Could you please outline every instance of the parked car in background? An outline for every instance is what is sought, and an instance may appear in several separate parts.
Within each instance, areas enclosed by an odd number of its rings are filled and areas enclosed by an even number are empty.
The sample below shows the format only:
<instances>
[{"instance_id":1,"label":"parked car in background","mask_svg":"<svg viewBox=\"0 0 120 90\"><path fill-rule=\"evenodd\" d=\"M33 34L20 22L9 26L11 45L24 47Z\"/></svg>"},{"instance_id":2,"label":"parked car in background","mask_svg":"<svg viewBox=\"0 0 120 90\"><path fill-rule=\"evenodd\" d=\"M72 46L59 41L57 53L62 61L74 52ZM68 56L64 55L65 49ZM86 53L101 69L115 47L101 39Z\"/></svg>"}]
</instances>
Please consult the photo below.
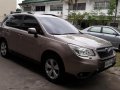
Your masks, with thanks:
<instances>
[{"instance_id":1,"label":"parked car in background","mask_svg":"<svg viewBox=\"0 0 120 90\"><path fill-rule=\"evenodd\" d=\"M92 35L97 37L102 38L111 42L115 49L119 49L120 51L120 30L117 28L109 26L91 26L87 28L81 31L81 32Z\"/></svg>"},{"instance_id":2,"label":"parked car in background","mask_svg":"<svg viewBox=\"0 0 120 90\"><path fill-rule=\"evenodd\" d=\"M47 78L49 80L53 82L57 82L61 80L66 72L74 75L80 77L85 75L86 76L92 73L97 72L103 71L111 67L115 64L116 59L115 57L115 53L110 42L90 35L85 35L77 30L73 25L66 21L60 18L54 16L48 15L41 15L26 13L27 14L21 13L19 14L12 14L7 17L2 23L0 29L0 52L3 57L7 57L9 53L14 52L16 52L24 56L28 57L32 59L40 62Z\"/></svg>"}]
</instances>

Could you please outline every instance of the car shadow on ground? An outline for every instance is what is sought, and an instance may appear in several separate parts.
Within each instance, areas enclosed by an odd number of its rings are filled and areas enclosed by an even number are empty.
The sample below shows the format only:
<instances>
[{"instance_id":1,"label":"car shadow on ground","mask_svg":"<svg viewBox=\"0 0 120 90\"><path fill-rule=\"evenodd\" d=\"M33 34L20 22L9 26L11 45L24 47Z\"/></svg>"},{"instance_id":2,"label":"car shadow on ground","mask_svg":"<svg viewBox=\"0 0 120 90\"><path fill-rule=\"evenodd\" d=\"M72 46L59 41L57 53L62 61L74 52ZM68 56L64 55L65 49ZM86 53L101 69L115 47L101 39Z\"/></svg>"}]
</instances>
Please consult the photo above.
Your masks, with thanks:
<instances>
[{"instance_id":1,"label":"car shadow on ground","mask_svg":"<svg viewBox=\"0 0 120 90\"><path fill-rule=\"evenodd\" d=\"M87 79L83 79L82 81L82 79L78 79L71 75L67 74L65 77L63 82L59 84L55 84L57 85L68 88L68 89L71 88L77 88L82 87L80 88L84 87L82 88L86 87L84 88L91 86L92 85L96 85L100 83L100 81L105 80L105 76L104 73L102 73L91 77ZM9 60L21 66L22 66L27 69L37 74L38 74L44 78L45 78L42 70L39 63L37 62L33 62L33 61L26 58L22 58L24 57L20 58L22 57L18 55L10 55L8 59ZM98 79L99 77L99 81Z\"/></svg>"}]
</instances>

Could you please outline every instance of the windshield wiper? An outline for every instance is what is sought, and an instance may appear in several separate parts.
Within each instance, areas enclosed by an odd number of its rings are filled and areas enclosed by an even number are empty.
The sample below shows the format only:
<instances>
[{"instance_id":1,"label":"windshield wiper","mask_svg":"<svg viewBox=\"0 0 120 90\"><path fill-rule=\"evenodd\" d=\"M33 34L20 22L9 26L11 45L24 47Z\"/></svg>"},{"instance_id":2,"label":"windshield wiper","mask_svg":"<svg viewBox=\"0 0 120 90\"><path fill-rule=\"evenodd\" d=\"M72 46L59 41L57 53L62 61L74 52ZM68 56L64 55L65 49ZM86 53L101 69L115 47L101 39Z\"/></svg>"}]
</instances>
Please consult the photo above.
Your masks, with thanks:
<instances>
[{"instance_id":1,"label":"windshield wiper","mask_svg":"<svg viewBox=\"0 0 120 90\"><path fill-rule=\"evenodd\" d=\"M81 32L77 33L64 33L64 35L67 34L84 34Z\"/></svg>"},{"instance_id":2,"label":"windshield wiper","mask_svg":"<svg viewBox=\"0 0 120 90\"><path fill-rule=\"evenodd\" d=\"M51 33L49 34L56 35L62 35L73 34L83 34L81 32L79 33L64 33L60 34L56 33Z\"/></svg>"},{"instance_id":3,"label":"windshield wiper","mask_svg":"<svg viewBox=\"0 0 120 90\"><path fill-rule=\"evenodd\" d=\"M55 33L51 33L49 34L56 35L63 35L61 34Z\"/></svg>"}]
</instances>

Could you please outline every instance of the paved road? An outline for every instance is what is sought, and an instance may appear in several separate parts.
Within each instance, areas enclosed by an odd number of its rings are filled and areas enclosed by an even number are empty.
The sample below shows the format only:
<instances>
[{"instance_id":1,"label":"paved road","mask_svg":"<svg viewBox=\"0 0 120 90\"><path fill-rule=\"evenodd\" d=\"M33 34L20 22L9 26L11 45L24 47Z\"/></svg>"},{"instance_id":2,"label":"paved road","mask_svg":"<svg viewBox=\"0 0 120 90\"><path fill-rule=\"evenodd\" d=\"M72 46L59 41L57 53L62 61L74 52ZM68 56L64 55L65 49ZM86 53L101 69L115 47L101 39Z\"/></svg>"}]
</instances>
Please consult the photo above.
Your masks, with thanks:
<instances>
[{"instance_id":1,"label":"paved road","mask_svg":"<svg viewBox=\"0 0 120 90\"><path fill-rule=\"evenodd\" d=\"M111 74L107 72L100 73L100 74L89 79L82 81L74 79L71 77L67 78L63 84L61 85L54 84L46 80L40 70L38 65L34 63L14 56L14 59L12 55L12 57L8 59L2 58L0 55L0 90L120 90L120 76L118 76Z\"/></svg>"}]
</instances>

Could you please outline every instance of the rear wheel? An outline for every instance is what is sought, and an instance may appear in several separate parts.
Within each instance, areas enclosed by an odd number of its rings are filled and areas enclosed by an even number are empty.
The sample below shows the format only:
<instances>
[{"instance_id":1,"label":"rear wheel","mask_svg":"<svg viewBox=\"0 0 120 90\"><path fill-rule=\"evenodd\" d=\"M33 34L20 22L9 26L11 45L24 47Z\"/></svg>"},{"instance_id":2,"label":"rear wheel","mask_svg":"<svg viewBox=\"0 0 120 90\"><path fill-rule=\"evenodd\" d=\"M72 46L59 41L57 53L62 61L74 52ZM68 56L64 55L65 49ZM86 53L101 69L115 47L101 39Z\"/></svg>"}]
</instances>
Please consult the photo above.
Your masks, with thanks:
<instances>
[{"instance_id":1,"label":"rear wheel","mask_svg":"<svg viewBox=\"0 0 120 90\"><path fill-rule=\"evenodd\" d=\"M0 46L0 50L1 56L6 57L8 56L8 49L7 42L3 41L1 41Z\"/></svg>"},{"instance_id":2,"label":"rear wheel","mask_svg":"<svg viewBox=\"0 0 120 90\"><path fill-rule=\"evenodd\" d=\"M46 76L49 81L56 83L60 82L63 78L64 73L64 69L62 64L59 58L54 56L55 57L52 56L50 56L46 58L44 64L43 63L44 67L44 71Z\"/></svg>"}]
</instances>

